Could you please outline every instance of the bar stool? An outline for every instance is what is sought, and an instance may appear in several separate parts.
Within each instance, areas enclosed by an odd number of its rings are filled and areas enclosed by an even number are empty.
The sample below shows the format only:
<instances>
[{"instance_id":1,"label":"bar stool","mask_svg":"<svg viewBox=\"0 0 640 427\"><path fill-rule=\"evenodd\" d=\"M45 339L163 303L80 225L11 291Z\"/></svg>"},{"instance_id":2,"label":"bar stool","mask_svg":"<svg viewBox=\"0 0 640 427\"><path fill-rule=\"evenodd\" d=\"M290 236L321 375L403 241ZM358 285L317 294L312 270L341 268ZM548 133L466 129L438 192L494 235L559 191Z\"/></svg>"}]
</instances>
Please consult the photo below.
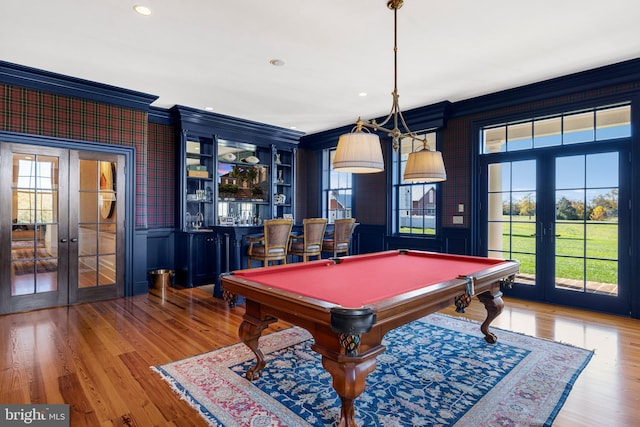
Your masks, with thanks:
<instances>
[{"instance_id":1,"label":"bar stool","mask_svg":"<svg viewBox=\"0 0 640 427\"><path fill-rule=\"evenodd\" d=\"M257 260L262 261L265 267L269 265L269 262L280 261L285 264L287 263L286 259L289 246L290 235L294 221L290 219L269 219L264 221L264 235L260 237L248 237L250 244L247 254L248 256L248 268L252 268L252 260Z\"/></svg>"},{"instance_id":2,"label":"bar stool","mask_svg":"<svg viewBox=\"0 0 640 427\"><path fill-rule=\"evenodd\" d=\"M317 256L320 260L325 231L327 226L327 220L323 218L309 218L303 220L303 235L292 236L290 244L289 255L302 257L304 263L311 257Z\"/></svg>"},{"instance_id":3,"label":"bar stool","mask_svg":"<svg viewBox=\"0 0 640 427\"><path fill-rule=\"evenodd\" d=\"M322 252L328 252L333 254L333 258L340 254L349 255L351 239L355 226L356 222L354 218L347 218L345 219L336 219L334 222L334 227L333 234L324 239L322 245Z\"/></svg>"}]
</instances>

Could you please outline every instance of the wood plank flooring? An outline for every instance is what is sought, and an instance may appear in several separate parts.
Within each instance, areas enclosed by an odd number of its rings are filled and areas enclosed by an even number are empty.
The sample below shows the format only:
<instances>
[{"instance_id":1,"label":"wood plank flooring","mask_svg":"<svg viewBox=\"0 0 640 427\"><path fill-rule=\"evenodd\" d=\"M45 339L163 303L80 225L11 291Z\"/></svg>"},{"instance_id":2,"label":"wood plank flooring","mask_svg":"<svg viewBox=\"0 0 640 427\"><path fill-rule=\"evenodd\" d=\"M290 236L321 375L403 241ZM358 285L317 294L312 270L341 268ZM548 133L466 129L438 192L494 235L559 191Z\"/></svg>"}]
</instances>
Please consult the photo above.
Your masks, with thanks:
<instances>
[{"instance_id":1,"label":"wood plank flooring","mask_svg":"<svg viewBox=\"0 0 640 427\"><path fill-rule=\"evenodd\" d=\"M177 396L150 367L236 343L239 324L244 310L242 306L230 309L222 302L201 289L168 289L146 295L87 304L0 316L0 403L71 403L71 426L202 426L206 425L196 412ZM634 426L640 419L640 321L548 305L505 299L506 308L493 325L497 327L596 350L594 357L577 381L553 426ZM463 317L481 321L484 316L484 307L475 300ZM270 331L288 327L283 322L271 326ZM443 313L457 316L452 306Z\"/></svg>"}]
</instances>

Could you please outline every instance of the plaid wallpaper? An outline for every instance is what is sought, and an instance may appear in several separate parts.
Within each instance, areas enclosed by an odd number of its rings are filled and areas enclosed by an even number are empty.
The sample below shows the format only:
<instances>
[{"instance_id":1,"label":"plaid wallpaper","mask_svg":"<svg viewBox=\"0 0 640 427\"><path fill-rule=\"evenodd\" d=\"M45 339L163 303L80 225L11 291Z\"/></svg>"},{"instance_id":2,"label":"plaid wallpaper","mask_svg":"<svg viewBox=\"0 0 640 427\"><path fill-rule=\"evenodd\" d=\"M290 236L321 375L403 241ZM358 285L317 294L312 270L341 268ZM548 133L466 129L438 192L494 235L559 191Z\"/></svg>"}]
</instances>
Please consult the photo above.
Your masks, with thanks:
<instances>
[{"instance_id":1,"label":"plaid wallpaper","mask_svg":"<svg viewBox=\"0 0 640 427\"><path fill-rule=\"evenodd\" d=\"M148 204L147 216L149 228L174 227L175 177L175 134L172 126L153 123L149 123L148 164L147 182L148 188L147 200Z\"/></svg>"},{"instance_id":2,"label":"plaid wallpaper","mask_svg":"<svg viewBox=\"0 0 640 427\"><path fill-rule=\"evenodd\" d=\"M387 216L386 212L387 192L391 191L386 186L386 172L381 173L359 174L354 176L355 197L354 204L354 215L359 223L370 225L385 225ZM383 155L386 159L387 152L389 148L387 144L382 143ZM385 164L385 168L389 168L389 164Z\"/></svg>"},{"instance_id":3,"label":"plaid wallpaper","mask_svg":"<svg viewBox=\"0 0 640 427\"><path fill-rule=\"evenodd\" d=\"M4 131L48 136L52 137L136 147L136 228L147 228L147 131L148 125L147 112L91 101L8 85L0 85L0 129Z\"/></svg>"}]
</instances>

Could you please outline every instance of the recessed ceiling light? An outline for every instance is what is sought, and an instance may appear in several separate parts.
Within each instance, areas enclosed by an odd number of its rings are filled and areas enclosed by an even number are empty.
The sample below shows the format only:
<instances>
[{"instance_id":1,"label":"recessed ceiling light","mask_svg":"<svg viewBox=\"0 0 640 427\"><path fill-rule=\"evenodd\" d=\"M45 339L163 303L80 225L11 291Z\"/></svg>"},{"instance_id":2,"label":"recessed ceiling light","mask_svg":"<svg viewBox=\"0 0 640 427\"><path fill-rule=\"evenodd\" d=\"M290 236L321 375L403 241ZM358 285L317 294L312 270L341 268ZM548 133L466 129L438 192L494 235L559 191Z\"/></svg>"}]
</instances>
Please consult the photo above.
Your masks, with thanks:
<instances>
[{"instance_id":1,"label":"recessed ceiling light","mask_svg":"<svg viewBox=\"0 0 640 427\"><path fill-rule=\"evenodd\" d=\"M291 126L290 128L291 130L295 130L298 128L295 126Z\"/></svg>"},{"instance_id":2,"label":"recessed ceiling light","mask_svg":"<svg viewBox=\"0 0 640 427\"><path fill-rule=\"evenodd\" d=\"M272 59L269 61L271 65L277 66L281 66L285 65L285 62L283 60L279 59Z\"/></svg>"},{"instance_id":3,"label":"recessed ceiling light","mask_svg":"<svg viewBox=\"0 0 640 427\"><path fill-rule=\"evenodd\" d=\"M205 106L205 110L209 111L213 111L213 107L211 107L207 106L206 108Z\"/></svg>"},{"instance_id":4,"label":"recessed ceiling light","mask_svg":"<svg viewBox=\"0 0 640 427\"><path fill-rule=\"evenodd\" d=\"M365 92L360 92L359 95L361 97L366 97L367 95L367 93Z\"/></svg>"},{"instance_id":5,"label":"recessed ceiling light","mask_svg":"<svg viewBox=\"0 0 640 427\"><path fill-rule=\"evenodd\" d=\"M148 7L140 5L134 5L133 7L134 11L135 11L140 14L145 16L149 16L151 14L151 10Z\"/></svg>"}]
</instances>

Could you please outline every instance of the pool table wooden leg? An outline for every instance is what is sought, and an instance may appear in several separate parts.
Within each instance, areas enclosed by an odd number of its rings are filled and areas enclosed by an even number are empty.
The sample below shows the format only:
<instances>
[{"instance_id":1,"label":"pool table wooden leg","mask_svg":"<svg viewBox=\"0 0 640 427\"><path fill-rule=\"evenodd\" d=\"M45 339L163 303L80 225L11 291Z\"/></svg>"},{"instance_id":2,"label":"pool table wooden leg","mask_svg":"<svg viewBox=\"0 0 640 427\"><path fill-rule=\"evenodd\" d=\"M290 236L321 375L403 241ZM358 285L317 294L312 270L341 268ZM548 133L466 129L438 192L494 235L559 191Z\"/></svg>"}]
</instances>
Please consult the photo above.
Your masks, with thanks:
<instances>
[{"instance_id":1,"label":"pool table wooden leg","mask_svg":"<svg viewBox=\"0 0 640 427\"><path fill-rule=\"evenodd\" d=\"M333 387L341 399L341 413L338 427L358 427L355 421L354 400L365 390L365 384L366 376L375 370L376 366L376 356L382 351L376 351L364 358L358 357L355 361L335 360L324 355L322 357L322 363L324 368L332 375L333 381Z\"/></svg>"},{"instance_id":2,"label":"pool table wooden leg","mask_svg":"<svg viewBox=\"0 0 640 427\"><path fill-rule=\"evenodd\" d=\"M245 376L251 381L259 378L261 374L261 370L266 366L264 355L259 348L258 342L263 330L269 326L269 324L276 322L278 320L273 317L267 317L261 320L257 319L252 316L245 315L239 329L239 336L243 343L249 347L256 356L256 365L248 369Z\"/></svg>"},{"instance_id":3,"label":"pool table wooden leg","mask_svg":"<svg viewBox=\"0 0 640 427\"><path fill-rule=\"evenodd\" d=\"M492 344L497 342L497 336L489 331L489 326L494 319L502 312L504 305L502 298L503 293L499 291L493 294L487 291L478 295L478 299L484 305L487 312L487 317L481 326L481 330L485 336L485 341Z\"/></svg>"}]
</instances>

